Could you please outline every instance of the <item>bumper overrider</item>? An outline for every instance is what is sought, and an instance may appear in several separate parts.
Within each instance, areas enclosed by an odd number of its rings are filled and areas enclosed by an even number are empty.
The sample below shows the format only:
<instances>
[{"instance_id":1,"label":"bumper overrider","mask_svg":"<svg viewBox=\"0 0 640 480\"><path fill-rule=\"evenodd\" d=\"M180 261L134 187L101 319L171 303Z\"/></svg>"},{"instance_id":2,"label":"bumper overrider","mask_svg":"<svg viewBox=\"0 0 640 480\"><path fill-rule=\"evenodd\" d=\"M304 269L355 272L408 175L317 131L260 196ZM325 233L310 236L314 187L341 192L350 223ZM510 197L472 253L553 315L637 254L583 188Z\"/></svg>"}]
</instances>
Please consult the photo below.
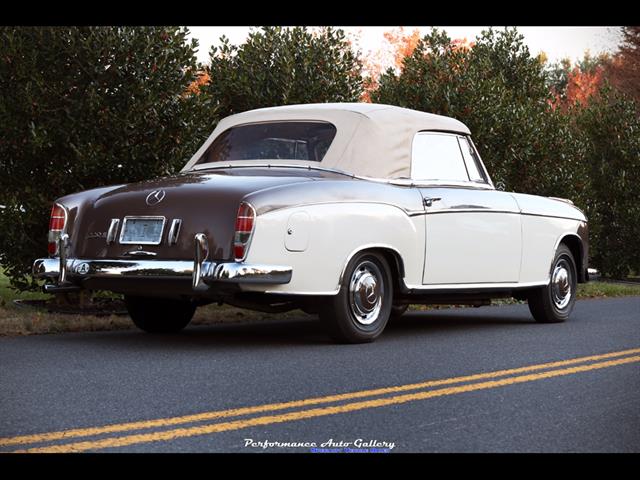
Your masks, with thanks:
<instances>
[{"instance_id":1,"label":"bumper overrider","mask_svg":"<svg viewBox=\"0 0 640 480\"><path fill-rule=\"evenodd\" d=\"M32 269L34 277L38 278L54 280L55 284L45 284L44 291L53 293L80 289L82 281L95 278L134 278L191 279L193 291L207 291L212 284L220 282L244 284L285 284L290 282L292 275L292 267L257 264L247 264L243 262L216 262L208 260L208 243L205 234L197 234L194 239L195 248L193 261L183 260L133 260L86 259L68 258L69 236L63 233L58 241L59 257L35 259Z\"/></svg>"}]
</instances>

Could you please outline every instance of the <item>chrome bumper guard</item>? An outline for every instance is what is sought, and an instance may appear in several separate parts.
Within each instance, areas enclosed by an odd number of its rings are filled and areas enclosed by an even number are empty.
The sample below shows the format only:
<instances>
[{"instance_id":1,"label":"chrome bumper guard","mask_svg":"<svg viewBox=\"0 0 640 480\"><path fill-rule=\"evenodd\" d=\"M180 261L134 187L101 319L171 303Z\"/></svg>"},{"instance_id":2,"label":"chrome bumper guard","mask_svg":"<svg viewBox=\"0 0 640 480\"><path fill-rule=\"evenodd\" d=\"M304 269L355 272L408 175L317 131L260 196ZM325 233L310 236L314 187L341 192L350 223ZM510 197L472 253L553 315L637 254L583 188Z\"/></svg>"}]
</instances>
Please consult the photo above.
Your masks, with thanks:
<instances>
[{"instance_id":1,"label":"chrome bumper guard","mask_svg":"<svg viewBox=\"0 0 640 480\"><path fill-rule=\"evenodd\" d=\"M195 253L193 261L169 260L94 260L67 258L69 240L67 235L62 235L58 243L59 258L38 258L34 263L32 269L34 277L56 280L56 285L46 285L44 290L51 291L72 290L78 288L77 281L93 278L138 278L191 279L194 290L198 291L207 290L211 284L218 282L262 284L285 284L290 282L292 275L292 267L283 266L208 261L208 242L204 234L197 234L194 239Z\"/></svg>"}]
</instances>

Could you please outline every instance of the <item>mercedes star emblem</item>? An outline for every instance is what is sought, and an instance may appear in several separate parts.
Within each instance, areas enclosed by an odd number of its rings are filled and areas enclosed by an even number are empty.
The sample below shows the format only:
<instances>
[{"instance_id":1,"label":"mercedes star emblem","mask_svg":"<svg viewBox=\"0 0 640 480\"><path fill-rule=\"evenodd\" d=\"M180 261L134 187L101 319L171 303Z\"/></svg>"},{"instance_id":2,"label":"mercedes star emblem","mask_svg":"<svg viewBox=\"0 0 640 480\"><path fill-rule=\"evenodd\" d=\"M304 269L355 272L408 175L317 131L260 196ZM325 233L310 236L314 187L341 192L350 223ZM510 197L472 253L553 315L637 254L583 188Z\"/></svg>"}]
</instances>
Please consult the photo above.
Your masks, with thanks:
<instances>
[{"instance_id":1,"label":"mercedes star emblem","mask_svg":"<svg viewBox=\"0 0 640 480\"><path fill-rule=\"evenodd\" d=\"M155 190L148 194L146 198L146 204L150 206L153 206L159 204L164 198L166 194L165 190L159 189L161 190Z\"/></svg>"}]
</instances>

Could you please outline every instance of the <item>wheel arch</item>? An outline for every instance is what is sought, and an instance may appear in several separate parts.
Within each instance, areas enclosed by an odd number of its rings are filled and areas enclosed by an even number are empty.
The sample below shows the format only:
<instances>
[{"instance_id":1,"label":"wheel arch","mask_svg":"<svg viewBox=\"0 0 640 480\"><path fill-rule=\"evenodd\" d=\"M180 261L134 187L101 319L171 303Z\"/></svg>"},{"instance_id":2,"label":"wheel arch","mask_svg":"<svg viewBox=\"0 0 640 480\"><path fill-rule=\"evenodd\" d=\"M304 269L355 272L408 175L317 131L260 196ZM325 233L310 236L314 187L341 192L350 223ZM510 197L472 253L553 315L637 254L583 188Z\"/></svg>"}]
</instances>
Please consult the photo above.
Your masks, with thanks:
<instances>
[{"instance_id":1,"label":"wheel arch","mask_svg":"<svg viewBox=\"0 0 640 480\"><path fill-rule=\"evenodd\" d=\"M384 244L369 244L360 246L350 252L343 264L338 283L338 289L342 284L347 267L355 255L365 252L377 253L382 255L389 265L395 292L400 291L404 288L404 284L403 280L405 275L404 262L400 253L395 247Z\"/></svg>"},{"instance_id":2,"label":"wheel arch","mask_svg":"<svg viewBox=\"0 0 640 480\"><path fill-rule=\"evenodd\" d=\"M571 252L574 258L576 265L578 283L584 283L586 280L584 272L585 272L584 259L584 246L581 237L574 233L568 233L561 236L557 242L554 251L555 253L560 245L565 245Z\"/></svg>"}]
</instances>

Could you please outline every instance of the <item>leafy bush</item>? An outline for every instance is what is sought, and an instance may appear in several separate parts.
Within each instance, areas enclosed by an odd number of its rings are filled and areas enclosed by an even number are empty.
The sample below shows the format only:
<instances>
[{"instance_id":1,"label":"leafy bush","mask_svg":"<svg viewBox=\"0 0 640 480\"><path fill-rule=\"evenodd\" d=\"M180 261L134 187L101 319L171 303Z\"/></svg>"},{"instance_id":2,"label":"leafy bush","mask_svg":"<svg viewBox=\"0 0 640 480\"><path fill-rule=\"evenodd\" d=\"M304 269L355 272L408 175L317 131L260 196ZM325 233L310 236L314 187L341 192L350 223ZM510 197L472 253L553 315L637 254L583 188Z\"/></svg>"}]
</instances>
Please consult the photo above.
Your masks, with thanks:
<instances>
[{"instance_id":1,"label":"leafy bush","mask_svg":"<svg viewBox=\"0 0 640 480\"><path fill-rule=\"evenodd\" d=\"M590 223L591 250L592 262L607 275L622 278L632 272L637 274L640 270L640 185L640 119L637 113L638 106L629 98L605 85L597 95L584 107L575 107L576 124L584 136L585 146L585 161L589 183L589 191L585 198L585 204Z\"/></svg>"},{"instance_id":2,"label":"leafy bush","mask_svg":"<svg viewBox=\"0 0 640 480\"><path fill-rule=\"evenodd\" d=\"M0 32L0 133L0 204L5 206L0 209L0 260L15 287L26 288L33 283L26 277L33 259L46 254L48 216L54 199L65 194L98 186L134 181L174 170L184 164L215 123L215 113L202 108L200 96L184 94L196 71L195 42L186 42L187 29L168 27L1 27Z\"/></svg>"},{"instance_id":3,"label":"leafy bush","mask_svg":"<svg viewBox=\"0 0 640 480\"><path fill-rule=\"evenodd\" d=\"M266 27L250 33L245 43L238 46L232 45L223 37L221 46L210 51L211 64L207 71L211 80L201 91L215 105L222 116L257 108L291 104L357 101L362 93L361 63L341 29L323 28L313 32L305 27L286 28Z\"/></svg>"}]
</instances>

